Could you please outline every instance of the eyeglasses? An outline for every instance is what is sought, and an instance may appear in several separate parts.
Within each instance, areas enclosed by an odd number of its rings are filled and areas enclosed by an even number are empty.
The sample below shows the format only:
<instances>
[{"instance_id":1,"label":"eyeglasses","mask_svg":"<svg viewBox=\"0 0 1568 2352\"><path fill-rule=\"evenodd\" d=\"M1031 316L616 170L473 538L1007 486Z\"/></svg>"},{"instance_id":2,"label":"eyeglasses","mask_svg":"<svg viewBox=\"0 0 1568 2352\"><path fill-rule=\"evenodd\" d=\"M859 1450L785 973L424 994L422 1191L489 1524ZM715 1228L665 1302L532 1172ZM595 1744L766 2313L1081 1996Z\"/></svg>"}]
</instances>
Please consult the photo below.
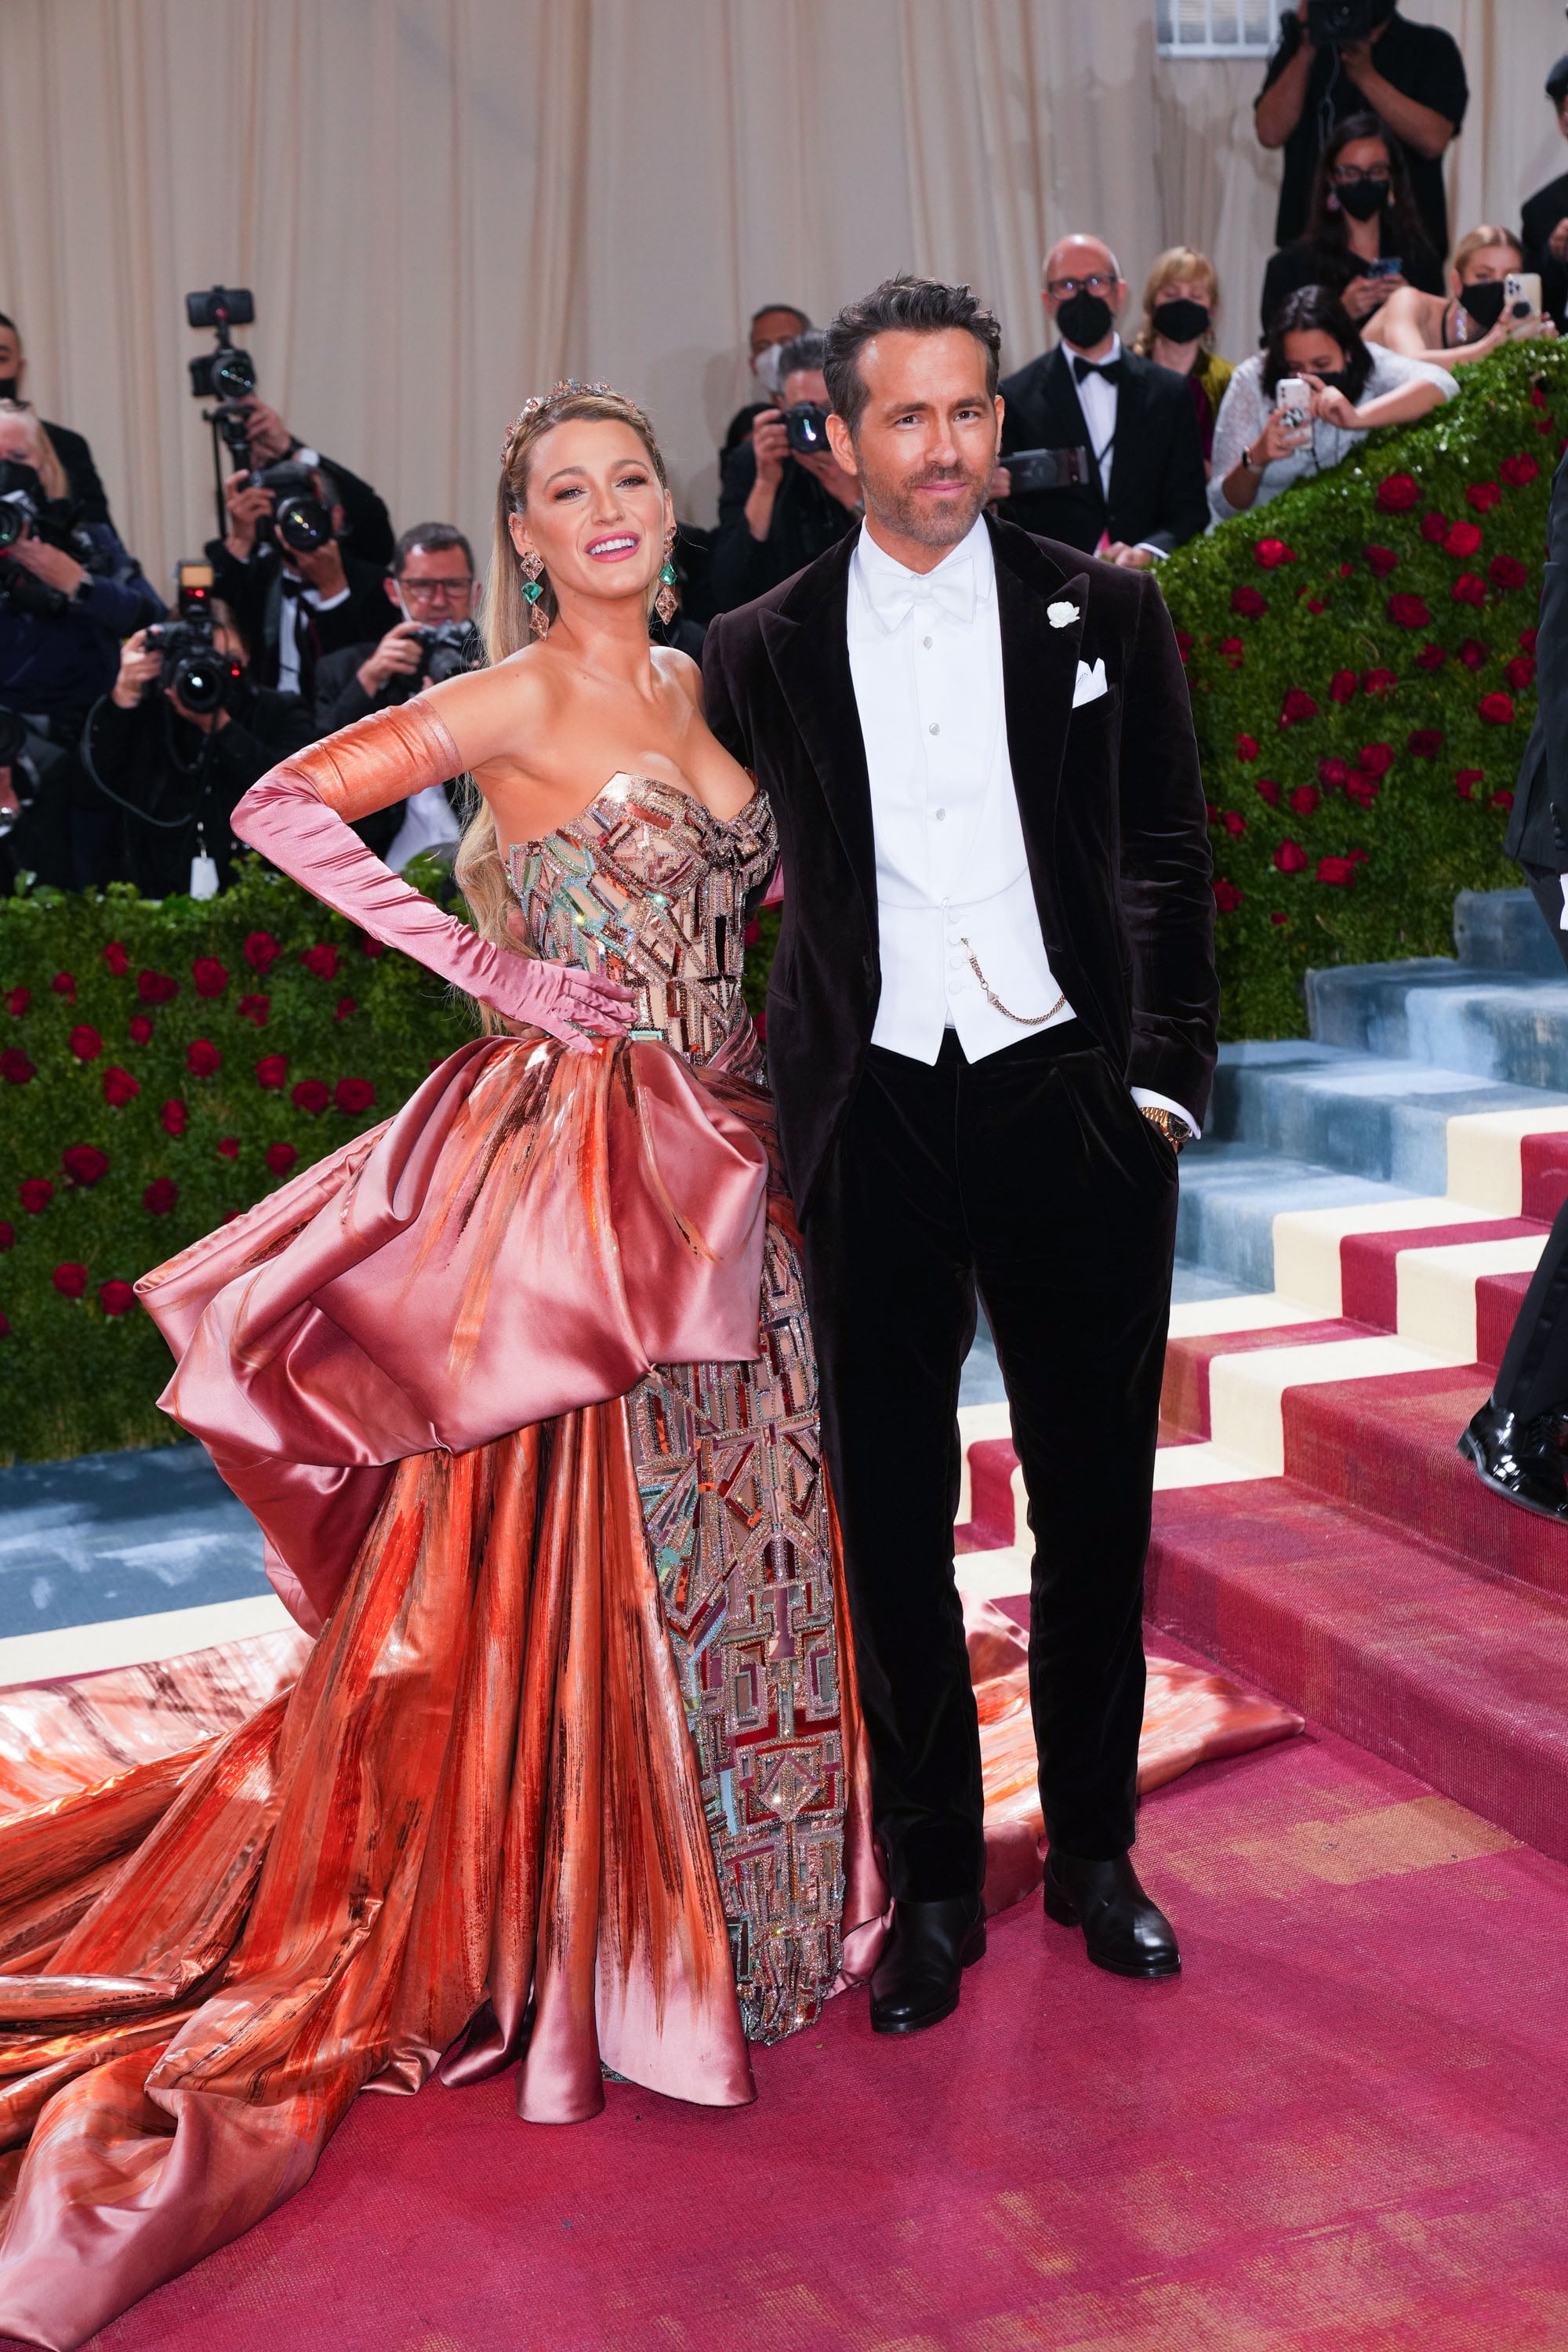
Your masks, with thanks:
<instances>
[{"instance_id":1,"label":"eyeglasses","mask_svg":"<svg viewBox=\"0 0 1568 2352\"><path fill-rule=\"evenodd\" d=\"M1392 173L1388 166L1375 166L1366 170L1335 166L1331 175L1335 185L1349 186L1363 183L1386 186L1392 184Z\"/></svg>"},{"instance_id":2,"label":"eyeglasses","mask_svg":"<svg viewBox=\"0 0 1568 2352\"><path fill-rule=\"evenodd\" d=\"M444 601L454 603L467 597L473 585L472 575L451 579L426 580L410 579L405 574L398 583L405 599L411 602L430 603Z\"/></svg>"},{"instance_id":3,"label":"eyeglasses","mask_svg":"<svg viewBox=\"0 0 1568 2352\"><path fill-rule=\"evenodd\" d=\"M1055 298L1067 299L1081 289L1092 294L1102 295L1113 292L1119 281L1114 275L1096 272L1081 278L1071 277L1046 280L1046 291Z\"/></svg>"}]
</instances>

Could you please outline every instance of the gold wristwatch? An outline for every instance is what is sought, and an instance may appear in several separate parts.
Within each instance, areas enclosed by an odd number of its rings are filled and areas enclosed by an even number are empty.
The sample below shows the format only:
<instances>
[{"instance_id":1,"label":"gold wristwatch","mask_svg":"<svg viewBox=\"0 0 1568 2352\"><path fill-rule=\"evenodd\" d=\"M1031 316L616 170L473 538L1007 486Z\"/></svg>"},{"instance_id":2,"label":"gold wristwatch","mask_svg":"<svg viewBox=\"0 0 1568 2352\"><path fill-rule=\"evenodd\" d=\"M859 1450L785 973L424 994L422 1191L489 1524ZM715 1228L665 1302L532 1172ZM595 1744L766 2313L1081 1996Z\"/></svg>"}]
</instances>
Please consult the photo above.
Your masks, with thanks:
<instances>
[{"instance_id":1,"label":"gold wristwatch","mask_svg":"<svg viewBox=\"0 0 1568 2352\"><path fill-rule=\"evenodd\" d=\"M1161 1133L1173 1150L1179 1154L1184 1143L1192 1139L1193 1131L1187 1124L1174 1114L1163 1107L1152 1105L1140 1105L1142 1116Z\"/></svg>"}]
</instances>

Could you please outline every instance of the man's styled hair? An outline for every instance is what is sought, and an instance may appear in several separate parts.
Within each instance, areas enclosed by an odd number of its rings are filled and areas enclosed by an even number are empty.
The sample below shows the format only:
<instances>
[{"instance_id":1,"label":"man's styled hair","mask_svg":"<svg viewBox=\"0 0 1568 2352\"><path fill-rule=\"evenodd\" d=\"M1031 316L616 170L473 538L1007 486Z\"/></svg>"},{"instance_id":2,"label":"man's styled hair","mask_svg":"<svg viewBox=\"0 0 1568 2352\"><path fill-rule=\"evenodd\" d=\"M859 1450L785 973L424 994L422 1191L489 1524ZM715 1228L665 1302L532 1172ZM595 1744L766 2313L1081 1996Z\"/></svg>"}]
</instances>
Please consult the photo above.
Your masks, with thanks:
<instances>
[{"instance_id":1,"label":"man's styled hair","mask_svg":"<svg viewBox=\"0 0 1568 2352\"><path fill-rule=\"evenodd\" d=\"M824 368L826 339L823 331L808 328L781 346L778 362L778 373L781 383L792 373L820 371Z\"/></svg>"},{"instance_id":2,"label":"man's styled hair","mask_svg":"<svg viewBox=\"0 0 1568 2352\"><path fill-rule=\"evenodd\" d=\"M428 521L418 524L405 531L395 542L392 569L395 577L401 577L406 569L410 556L416 550L431 553L441 552L455 547L461 550L471 574L476 571L471 545L460 530L449 523Z\"/></svg>"},{"instance_id":3,"label":"man's styled hair","mask_svg":"<svg viewBox=\"0 0 1568 2352\"><path fill-rule=\"evenodd\" d=\"M858 360L864 344L889 331L932 333L961 328L972 334L986 352L986 394L994 396L999 377L1001 328L994 314L980 302L972 288L905 274L887 279L867 295L841 308L826 330L823 365L832 406L854 435L868 394Z\"/></svg>"},{"instance_id":4,"label":"man's styled hair","mask_svg":"<svg viewBox=\"0 0 1568 2352\"><path fill-rule=\"evenodd\" d=\"M803 331L811 327L810 316L800 306L789 301L764 302L752 314L748 323L749 331L753 330L763 317L776 313L786 313L799 320Z\"/></svg>"}]
</instances>

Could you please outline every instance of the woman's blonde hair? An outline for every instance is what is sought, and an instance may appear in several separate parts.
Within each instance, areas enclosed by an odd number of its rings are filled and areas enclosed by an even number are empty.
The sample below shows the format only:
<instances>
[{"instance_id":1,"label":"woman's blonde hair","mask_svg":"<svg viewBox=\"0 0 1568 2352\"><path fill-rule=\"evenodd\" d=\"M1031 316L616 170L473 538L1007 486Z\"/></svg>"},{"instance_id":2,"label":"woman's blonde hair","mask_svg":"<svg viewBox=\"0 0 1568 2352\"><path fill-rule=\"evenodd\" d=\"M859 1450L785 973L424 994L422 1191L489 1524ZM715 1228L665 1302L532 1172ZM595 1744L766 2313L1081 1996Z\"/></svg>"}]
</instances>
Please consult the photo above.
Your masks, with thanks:
<instances>
[{"instance_id":1,"label":"woman's blonde hair","mask_svg":"<svg viewBox=\"0 0 1568 2352\"><path fill-rule=\"evenodd\" d=\"M1483 224L1474 228L1460 239L1454 251L1451 268L1462 283L1465 267L1478 252L1494 247L1507 247L1515 254L1522 267L1522 250L1518 235L1508 227Z\"/></svg>"},{"instance_id":2,"label":"woman's blonde hair","mask_svg":"<svg viewBox=\"0 0 1568 2352\"><path fill-rule=\"evenodd\" d=\"M605 385L559 384L548 396L529 402L506 436L496 499L491 564L483 599L482 628L489 664L497 665L529 644L531 610L510 529L510 517L525 512L530 461L540 440L556 425L574 421L598 421L627 425L642 442L662 490L668 490L667 470L647 415L634 401ZM470 782L465 824L454 862L454 877L468 908L475 929L485 939L526 953L531 950L509 920L517 910L489 805ZM559 609L546 572L540 575L539 608L552 621ZM485 1026L500 1026L492 1016L485 1016Z\"/></svg>"},{"instance_id":3,"label":"woman's blonde hair","mask_svg":"<svg viewBox=\"0 0 1568 2352\"><path fill-rule=\"evenodd\" d=\"M1166 249L1159 255L1151 268L1143 292L1143 321L1133 347L1140 356L1150 356L1155 338L1152 314L1162 294L1173 282L1196 280L1207 285L1210 313L1219 307L1220 293L1216 272L1211 260L1198 250L1184 246ZM1213 320L1201 342L1205 349L1212 349Z\"/></svg>"},{"instance_id":4,"label":"woman's blonde hair","mask_svg":"<svg viewBox=\"0 0 1568 2352\"><path fill-rule=\"evenodd\" d=\"M28 426L37 456L37 469L49 499L63 499L69 496L68 481L63 466L43 423L30 408L16 400L0 400L0 420L18 418Z\"/></svg>"}]
</instances>

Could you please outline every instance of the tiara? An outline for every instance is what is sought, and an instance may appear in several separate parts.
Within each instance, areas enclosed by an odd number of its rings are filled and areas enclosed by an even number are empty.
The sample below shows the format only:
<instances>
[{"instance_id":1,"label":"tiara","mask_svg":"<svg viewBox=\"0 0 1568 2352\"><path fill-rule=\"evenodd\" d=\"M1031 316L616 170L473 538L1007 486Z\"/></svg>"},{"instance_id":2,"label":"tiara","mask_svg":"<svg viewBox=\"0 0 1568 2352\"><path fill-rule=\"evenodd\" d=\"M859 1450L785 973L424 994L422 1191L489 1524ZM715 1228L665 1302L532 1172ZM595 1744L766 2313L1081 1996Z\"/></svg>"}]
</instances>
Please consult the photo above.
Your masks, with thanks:
<instances>
[{"instance_id":1,"label":"tiara","mask_svg":"<svg viewBox=\"0 0 1568 2352\"><path fill-rule=\"evenodd\" d=\"M502 456L504 459L521 428L538 413L559 401L578 394L608 394L613 388L605 382L581 382L575 379L562 379L557 382L547 394L532 395L528 398L503 438Z\"/></svg>"}]
</instances>

